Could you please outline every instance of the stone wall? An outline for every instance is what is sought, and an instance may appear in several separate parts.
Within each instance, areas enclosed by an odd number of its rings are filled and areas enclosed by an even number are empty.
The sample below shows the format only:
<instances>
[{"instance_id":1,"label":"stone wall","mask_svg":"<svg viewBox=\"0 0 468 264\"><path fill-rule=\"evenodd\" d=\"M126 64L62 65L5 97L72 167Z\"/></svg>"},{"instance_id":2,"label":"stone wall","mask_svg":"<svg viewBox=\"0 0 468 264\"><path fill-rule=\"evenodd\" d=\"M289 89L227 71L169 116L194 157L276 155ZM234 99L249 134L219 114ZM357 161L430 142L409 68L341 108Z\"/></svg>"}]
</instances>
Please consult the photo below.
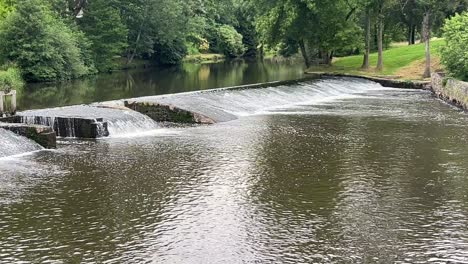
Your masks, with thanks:
<instances>
[{"instance_id":1,"label":"stone wall","mask_svg":"<svg viewBox=\"0 0 468 264\"><path fill-rule=\"evenodd\" d=\"M11 116L13 117L0 118L0 122L26 124L35 125L50 126L55 132L57 136L62 137L84 138L91 139L105 137L109 136L108 126L107 122L104 122L102 118L84 118L62 117L33 116L32 116Z\"/></svg>"},{"instance_id":2,"label":"stone wall","mask_svg":"<svg viewBox=\"0 0 468 264\"><path fill-rule=\"evenodd\" d=\"M144 102L134 102L124 101L125 107L126 107L150 117L154 120L158 122L171 122L178 123L201 124L213 124L217 122L211 118L198 113L193 112L182 109L172 105L168 105L156 103Z\"/></svg>"},{"instance_id":3,"label":"stone wall","mask_svg":"<svg viewBox=\"0 0 468 264\"><path fill-rule=\"evenodd\" d=\"M28 138L36 142L45 148L56 148L56 134L51 127L36 125L18 124L4 123L0 123L0 128L3 129L8 130L14 133Z\"/></svg>"},{"instance_id":4,"label":"stone wall","mask_svg":"<svg viewBox=\"0 0 468 264\"><path fill-rule=\"evenodd\" d=\"M468 82L464 82L451 78L446 77L444 73L440 72L436 72L432 74L432 89L436 96L437 96L443 100L448 102L458 107L468 110Z\"/></svg>"}]
</instances>

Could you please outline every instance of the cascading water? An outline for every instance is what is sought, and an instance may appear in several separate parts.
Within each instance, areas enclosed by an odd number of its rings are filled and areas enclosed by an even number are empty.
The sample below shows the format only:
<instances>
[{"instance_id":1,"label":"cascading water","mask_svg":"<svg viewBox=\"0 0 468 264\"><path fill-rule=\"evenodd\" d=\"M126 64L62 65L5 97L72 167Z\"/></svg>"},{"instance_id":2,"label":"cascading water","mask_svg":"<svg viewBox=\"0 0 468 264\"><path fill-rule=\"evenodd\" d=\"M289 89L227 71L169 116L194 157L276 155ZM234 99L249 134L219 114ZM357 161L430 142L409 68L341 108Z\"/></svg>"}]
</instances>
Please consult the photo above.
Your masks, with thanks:
<instances>
[{"instance_id":1,"label":"cascading water","mask_svg":"<svg viewBox=\"0 0 468 264\"><path fill-rule=\"evenodd\" d=\"M45 125L54 127L54 129L66 129L65 137L75 137L76 126L74 118L79 118L94 119L97 126L98 133L104 133L104 125L99 120L101 119L105 122L107 122L107 129L111 137L112 136L119 136L144 132L160 128L160 126L154 121L148 117L132 110L124 108L109 108L80 105L78 106L74 106L57 108L40 110L34 110L18 113L22 118L24 123ZM60 126L56 125L59 118L69 118Z\"/></svg>"},{"instance_id":2,"label":"cascading water","mask_svg":"<svg viewBox=\"0 0 468 264\"><path fill-rule=\"evenodd\" d=\"M39 150L44 149L40 145L24 137L19 136L12 132L0 128L0 158L3 158L11 156L18 155Z\"/></svg>"},{"instance_id":3,"label":"cascading water","mask_svg":"<svg viewBox=\"0 0 468 264\"><path fill-rule=\"evenodd\" d=\"M299 83L294 85L282 86L254 89L222 89L165 96L144 97L133 99L136 102L150 102L170 105L174 105L180 108L202 114L221 122L235 119L238 117L257 114L262 114L296 105L312 105L334 100L347 98L369 90L382 89L381 85L370 81L359 79L349 78L335 79L329 79Z\"/></svg>"}]
</instances>

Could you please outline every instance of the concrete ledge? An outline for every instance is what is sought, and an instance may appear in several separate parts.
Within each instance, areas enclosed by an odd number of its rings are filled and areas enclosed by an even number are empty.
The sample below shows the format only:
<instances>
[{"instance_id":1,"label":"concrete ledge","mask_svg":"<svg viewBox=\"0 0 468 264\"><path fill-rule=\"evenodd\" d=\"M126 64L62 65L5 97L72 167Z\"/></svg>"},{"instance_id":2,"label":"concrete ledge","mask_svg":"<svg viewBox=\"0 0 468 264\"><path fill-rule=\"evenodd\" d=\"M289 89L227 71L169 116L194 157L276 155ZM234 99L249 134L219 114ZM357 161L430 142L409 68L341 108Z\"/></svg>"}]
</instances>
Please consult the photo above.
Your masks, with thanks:
<instances>
[{"instance_id":1,"label":"concrete ledge","mask_svg":"<svg viewBox=\"0 0 468 264\"><path fill-rule=\"evenodd\" d=\"M13 117L0 118L0 122L13 123L21 123L21 124L49 126L53 128L57 136L61 137L84 138L92 139L109 136L108 126L107 122L105 122L100 118L95 119L91 118L87 119L88 118L59 117L35 116L11 116Z\"/></svg>"},{"instance_id":2,"label":"concrete ledge","mask_svg":"<svg viewBox=\"0 0 468 264\"><path fill-rule=\"evenodd\" d=\"M398 80L385 78L368 76L337 73L315 72L304 72L308 75L315 76L318 78L329 77L344 77L357 78L369 80L380 84L385 87L397 88L410 89L416 89L431 90L431 82L427 81L420 81L402 80Z\"/></svg>"},{"instance_id":3,"label":"concrete ledge","mask_svg":"<svg viewBox=\"0 0 468 264\"><path fill-rule=\"evenodd\" d=\"M461 81L451 78L447 77L443 72L434 72L432 75L432 89L435 95L441 99L449 103L465 110L468 110L468 82Z\"/></svg>"},{"instance_id":4,"label":"concrete ledge","mask_svg":"<svg viewBox=\"0 0 468 264\"><path fill-rule=\"evenodd\" d=\"M0 123L0 128L10 131L14 133L28 138L36 142L45 148L56 148L56 134L51 127L44 126L38 125L32 125L12 123Z\"/></svg>"},{"instance_id":5,"label":"concrete ledge","mask_svg":"<svg viewBox=\"0 0 468 264\"><path fill-rule=\"evenodd\" d=\"M158 122L188 123L191 124L213 124L217 122L211 118L201 114L183 109L177 107L173 105L167 105L158 103L144 102L134 102L124 101L125 107L129 108L135 111L143 114L149 117Z\"/></svg>"}]
</instances>

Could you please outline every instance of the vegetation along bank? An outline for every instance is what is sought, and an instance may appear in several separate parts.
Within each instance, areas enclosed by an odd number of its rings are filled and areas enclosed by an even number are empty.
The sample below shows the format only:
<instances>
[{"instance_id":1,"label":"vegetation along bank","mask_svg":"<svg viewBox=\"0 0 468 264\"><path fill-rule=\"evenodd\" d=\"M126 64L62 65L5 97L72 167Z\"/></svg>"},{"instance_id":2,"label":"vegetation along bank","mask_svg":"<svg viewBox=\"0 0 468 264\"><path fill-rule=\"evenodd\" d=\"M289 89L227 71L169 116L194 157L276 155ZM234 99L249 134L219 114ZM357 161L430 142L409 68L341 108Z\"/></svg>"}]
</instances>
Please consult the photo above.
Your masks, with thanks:
<instances>
[{"instance_id":1,"label":"vegetation along bank","mask_svg":"<svg viewBox=\"0 0 468 264\"><path fill-rule=\"evenodd\" d=\"M380 76L404 79L428 79L434 69L444 69L448 76L464 80L468 78L468 57L465 45L467 41L467 14L468 0L339 0L335 1L303 0L274 1L266 0L106 0L0 0L0 90L21 89L25 82L36 82L65 80L117 69L157 65L173 65L185 62L203 63L241 57L300 57L310 71L335 72Z\"/></svg>"}]
</instances>

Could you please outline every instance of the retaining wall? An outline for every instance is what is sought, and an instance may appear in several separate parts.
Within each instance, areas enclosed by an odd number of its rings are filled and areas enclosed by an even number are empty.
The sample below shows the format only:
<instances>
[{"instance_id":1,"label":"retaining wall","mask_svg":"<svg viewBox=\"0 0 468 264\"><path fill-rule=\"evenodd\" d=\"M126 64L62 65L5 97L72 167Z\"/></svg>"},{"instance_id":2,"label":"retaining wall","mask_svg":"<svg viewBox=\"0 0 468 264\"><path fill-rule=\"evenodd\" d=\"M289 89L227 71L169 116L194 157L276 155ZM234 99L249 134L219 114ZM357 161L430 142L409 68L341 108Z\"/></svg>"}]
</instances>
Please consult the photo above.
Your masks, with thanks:
<instances>
[{"instance_id":1,"label":"retaining wall","mask_svg":"<svg viewBox=\"0 0 468 264\"><path fill-rule=\"evenodd\" d=\"M432 89L435 95L441 99L463 109L468 110L468 82L460 81L452 78L446 77L445 73L439 72L434 72L432 75Z\"/></svg>"}]
</instances>

